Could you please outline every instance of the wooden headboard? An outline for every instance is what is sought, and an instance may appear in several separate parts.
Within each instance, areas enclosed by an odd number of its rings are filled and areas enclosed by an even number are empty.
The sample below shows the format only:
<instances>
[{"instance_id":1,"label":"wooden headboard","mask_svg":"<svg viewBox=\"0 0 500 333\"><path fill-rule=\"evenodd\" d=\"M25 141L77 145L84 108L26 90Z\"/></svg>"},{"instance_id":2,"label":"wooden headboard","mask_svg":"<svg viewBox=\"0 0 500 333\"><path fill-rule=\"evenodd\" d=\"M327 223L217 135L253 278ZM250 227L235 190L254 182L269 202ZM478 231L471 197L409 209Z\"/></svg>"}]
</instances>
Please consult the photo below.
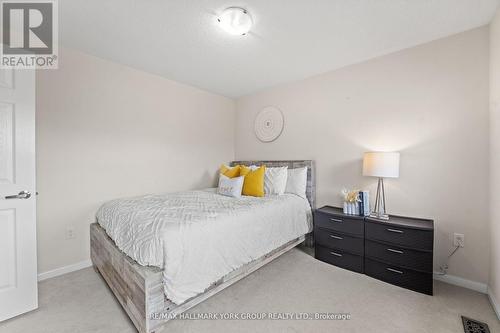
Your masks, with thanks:
<instances>
[{"instance_id":1,"label":"wooden headboard","mask_svg":"<svg viewBox=\"0 0 500 333\"><path fill-rule=\"evenodd\" d=\"M251 165L260 165L264 164L268 167L275 167L288 166L289 169L305 167L309 168L308 169L307 178L307 182L306 195L312 209L315 209L316 199L316 189L315 168L315 164L313 160L282 160L278 161L236 161L230 162L231 166L240 165L250 166Z\"/></svg>"}]
</instances>

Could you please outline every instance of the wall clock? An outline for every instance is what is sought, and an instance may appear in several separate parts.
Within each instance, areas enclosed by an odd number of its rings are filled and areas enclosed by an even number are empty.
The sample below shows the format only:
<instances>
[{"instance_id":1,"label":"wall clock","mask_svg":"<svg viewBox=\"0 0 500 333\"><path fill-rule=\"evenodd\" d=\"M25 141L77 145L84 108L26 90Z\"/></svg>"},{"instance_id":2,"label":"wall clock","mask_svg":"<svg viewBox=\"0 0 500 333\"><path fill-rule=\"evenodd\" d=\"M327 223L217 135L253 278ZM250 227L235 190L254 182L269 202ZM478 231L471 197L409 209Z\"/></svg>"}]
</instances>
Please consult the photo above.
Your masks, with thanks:
<instances>
[{"instance_id":1,"label":"wall clock","mask_svg":"<svg viewBox=\"0 0 500 333\"><path fill-rule=\"evenodd\" d=\"M283 130L284 124L284 118L282 112L277 108L272 106L268 106L261 110L257 115L255 119L254 128L255 134L260 141L265 142L271 142L277 139L281 134Z\"/></svg>"}]
</instances>

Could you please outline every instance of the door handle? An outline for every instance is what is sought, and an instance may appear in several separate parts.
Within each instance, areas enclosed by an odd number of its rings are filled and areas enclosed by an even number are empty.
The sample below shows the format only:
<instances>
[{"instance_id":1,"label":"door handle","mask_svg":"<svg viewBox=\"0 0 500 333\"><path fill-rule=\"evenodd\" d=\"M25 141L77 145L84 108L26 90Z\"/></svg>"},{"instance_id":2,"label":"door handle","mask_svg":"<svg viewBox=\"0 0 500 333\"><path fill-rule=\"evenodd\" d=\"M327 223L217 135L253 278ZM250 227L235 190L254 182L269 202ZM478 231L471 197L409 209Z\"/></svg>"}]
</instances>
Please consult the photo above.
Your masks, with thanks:
<instances>
[{"instance_id":1,"label":"door handle","mask_svg":"<svg viewBox=\"0 0 500 333\"><path fill-rule=\"evenodd\" d=\"M31 193L28 191L24 191L24 190L15 195L5 196L5 199L29 199L31 197Z\"/></svg>"}]
</instances>

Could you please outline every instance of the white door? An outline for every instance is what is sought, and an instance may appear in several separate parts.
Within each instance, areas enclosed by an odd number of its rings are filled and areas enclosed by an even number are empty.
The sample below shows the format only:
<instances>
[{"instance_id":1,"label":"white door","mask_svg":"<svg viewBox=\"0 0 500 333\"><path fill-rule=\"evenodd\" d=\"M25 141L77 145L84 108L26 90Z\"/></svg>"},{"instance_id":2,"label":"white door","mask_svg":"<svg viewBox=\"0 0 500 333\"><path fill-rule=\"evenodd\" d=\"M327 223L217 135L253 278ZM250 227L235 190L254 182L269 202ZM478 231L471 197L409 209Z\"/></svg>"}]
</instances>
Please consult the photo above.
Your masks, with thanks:
<instances>
[{"instance_id":1,"label":"white door","mask_svg":"<svg viewBox=\"0 0 500 333\"><path fill-rule=\"evenodd\" d=\"M7 319L37 308L37 272L36 239L35 157L35 73L31 70L20 70L0 69L0 321Z\"/></svg>"}]
</instances>

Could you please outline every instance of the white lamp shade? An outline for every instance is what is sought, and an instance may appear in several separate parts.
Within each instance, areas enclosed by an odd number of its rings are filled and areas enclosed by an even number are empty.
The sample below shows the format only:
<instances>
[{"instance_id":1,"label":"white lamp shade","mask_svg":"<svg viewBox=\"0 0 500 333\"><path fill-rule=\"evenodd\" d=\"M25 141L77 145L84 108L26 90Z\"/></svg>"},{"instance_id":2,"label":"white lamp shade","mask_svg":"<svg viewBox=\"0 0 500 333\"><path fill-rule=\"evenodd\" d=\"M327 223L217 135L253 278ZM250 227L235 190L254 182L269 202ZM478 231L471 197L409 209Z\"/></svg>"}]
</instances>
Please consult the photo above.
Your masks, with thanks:
<instances>
[{"instance_id":1,"label":"white lamp shade","mask_svg":"<svg viewBox=\"0 0 500 333\"><path fill-rule=\"evenodd\" d=\"M363 163L363 176L370 176L382 178L398 178L399 176L400 152L368 152L364 154Z\"/></svg>"}]
</instances>

